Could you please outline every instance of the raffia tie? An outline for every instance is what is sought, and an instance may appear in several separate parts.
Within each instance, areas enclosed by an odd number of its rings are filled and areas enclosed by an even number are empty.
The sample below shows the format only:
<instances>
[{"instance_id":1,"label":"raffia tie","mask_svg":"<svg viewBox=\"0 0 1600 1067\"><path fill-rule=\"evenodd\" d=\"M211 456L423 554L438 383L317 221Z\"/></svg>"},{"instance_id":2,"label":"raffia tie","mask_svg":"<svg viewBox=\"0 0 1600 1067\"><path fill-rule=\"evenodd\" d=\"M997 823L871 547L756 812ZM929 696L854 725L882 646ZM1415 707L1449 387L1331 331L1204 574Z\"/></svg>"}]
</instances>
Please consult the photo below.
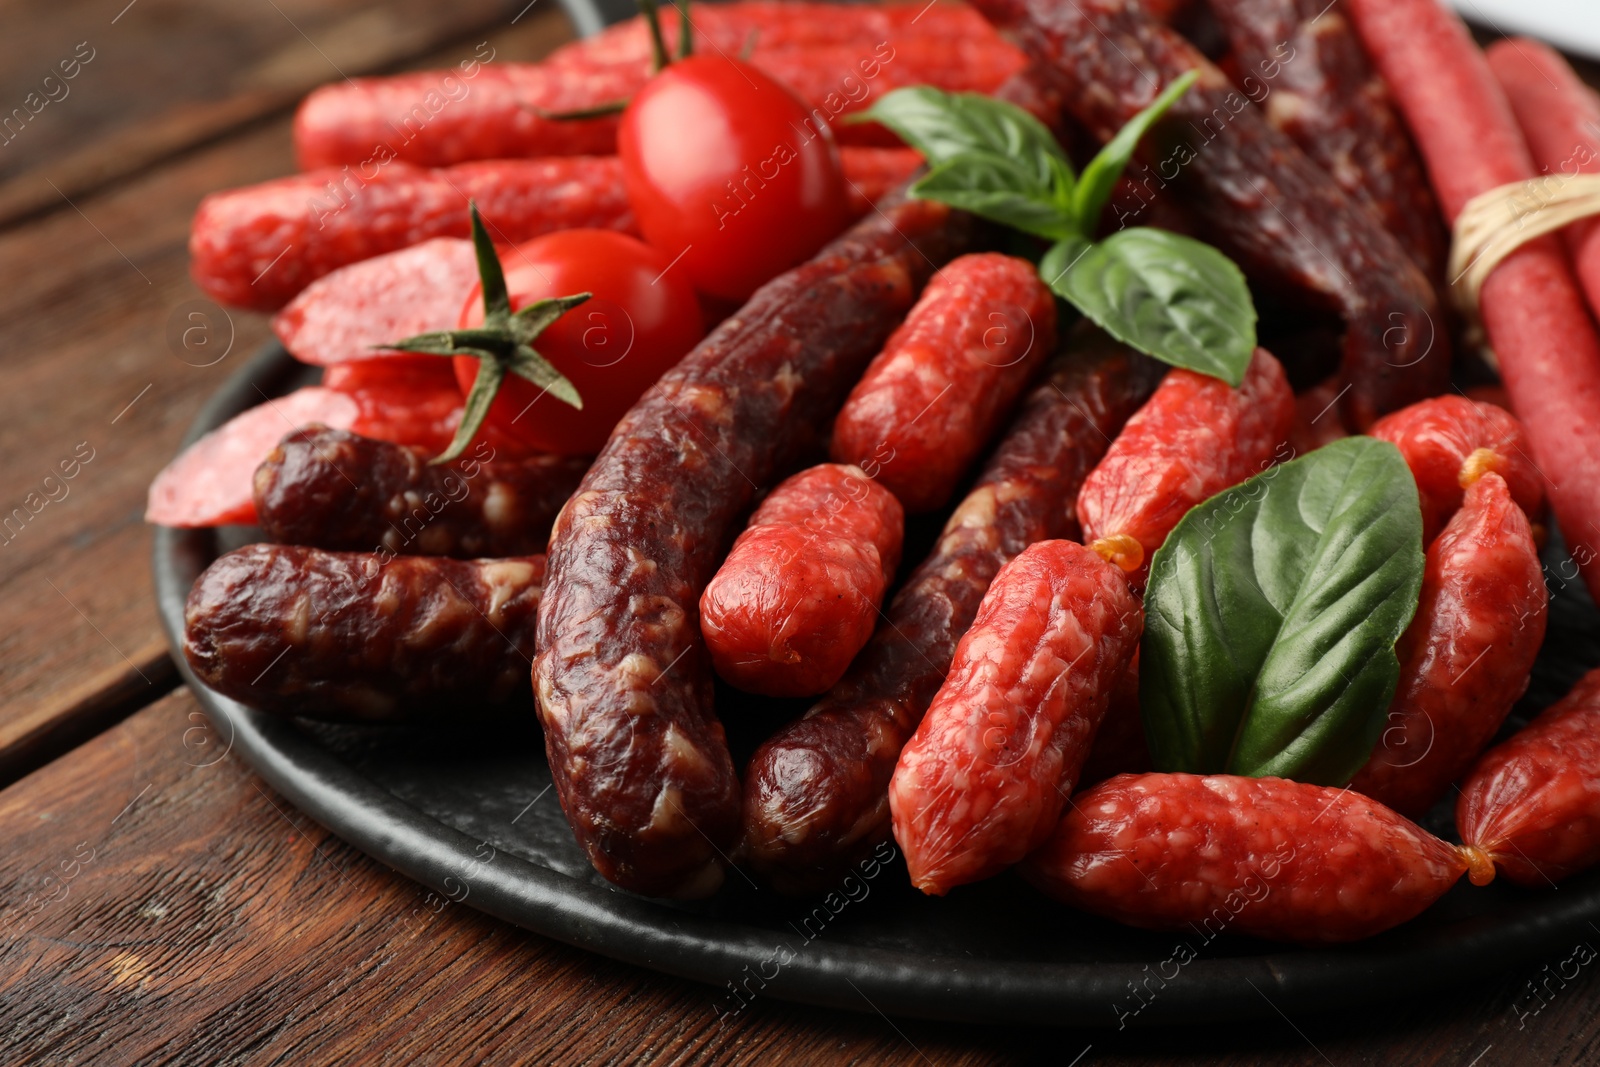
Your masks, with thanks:
<instances>
[{"instance_id":1,"label":"raffia tie","mask_svg":"<svg viewBox=\"0 0 1600 1067\"><path fill-rule=\"evenodd\" d=\"M1476 321L1482 287L1500 263L1525 244L1587 218L1600 216L1600 174L1547 176L1503 185L1471 199L1456 219L1448 269L1454 301L1463 312Z\"/></svg>"}]
</instances>

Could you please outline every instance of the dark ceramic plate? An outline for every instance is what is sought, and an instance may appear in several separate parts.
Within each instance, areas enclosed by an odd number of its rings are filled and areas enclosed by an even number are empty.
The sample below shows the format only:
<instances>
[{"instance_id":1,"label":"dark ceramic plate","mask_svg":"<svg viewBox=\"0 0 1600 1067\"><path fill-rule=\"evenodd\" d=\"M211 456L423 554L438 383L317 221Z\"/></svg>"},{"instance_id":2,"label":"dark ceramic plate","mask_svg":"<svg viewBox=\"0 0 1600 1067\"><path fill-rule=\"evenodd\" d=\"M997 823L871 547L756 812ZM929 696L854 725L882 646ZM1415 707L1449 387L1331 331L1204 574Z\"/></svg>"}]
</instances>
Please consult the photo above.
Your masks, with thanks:
<instances>
[{"instance_id":1,"label":"dark ceramic plate","mask_svg":"<svg viewBox=\"0 0 1600 1067\"><path fill-rule=\"evenodd\" d=\"M197 575L221 552L259 538L259 530L233 528L214 531L157 530L154 567L160 613L181 670L213 721L221 745L242 757L276 789L344 840L421 883L418 907L469 906L576 946L645 967L706 982L708 1011L735 1015L754 993L842 1008L959 1021L1103 1026L1238 1019L1391 1002L1456 982L1480 979L1563 952L1600 917L1600 874L1572 880L1558 892L1460 886L1418 920L1378 938L1338 949L1295 949L1222 934L1157 935L1131 930L1051 904L1009 875L933 900L913 891L899 862L846 880L829 896L800 902L761 891L734 872L717 897L695 905L651 900L615 889L593 872L577 846L554 798L536 722L440 729L331 727L269 717L211 691L192 678L179 650L184 598ZM1549 637L1519 715L1550 704L1600 657L1600 617L1555 542L1547 553L1553 595ZM314 375L273 344L235 375L197 417L190 441L259 401L310 381ZM631 0L566 0L580 32L589 33L632 9ZM751 749L775 715L757 708L727 716L735 749ZM1130 988L1157 989L1160 993L1141 1010ZM1448 835L1451 814L1442 806L1429 825Z\"/></svg>"},{"instance_id":2,"label":"dark ceramic plate","mask_svg":"<svg viewBox=\"0 0 1600 1067\"><path fill-rule=\"evenodd\" d=\"M154 566L161 617L187 681L214 721L219 743L242 757L282 794L348 842L436 891L420 908L455 901L580 947L654 969L707 982L708 1011L737 1012L742 1001L730 988L849 1009L968 1021L1111 1025L1139 1005L1128 990L1161 972L1174 977L1129 1024L1228 1019L1387 1002L1551 957L1593 931L1588 921L1600 918L1600 875L1575 879L1556 892L1460 885L1424 916L1396 931L1350 947L1298 950L1231 936L1156 935L1120 927L1049 903L1012 876L969 887L938 901L913 891L899 862L844 882L834 896L797 902L758 890L734 872L717 898L696 905L651 900L614 889L588 867L554 799L537 725L529 721L440 729L334 727L272 718L210 691L191 677L178 649L184 599L195 577L220 552L260 537L258 530L231 528L218 531L157 530ZM1588 665L1600 663L1600 616L1578 582L1562 583L1564 553L1555 545L1546 553L1553 594L1549 637L1520 712L1532 713L1560 696ZM262 400L314 379L274 344L232 378L197 418L190 439ZM737 736L744 713L729 716L735 747L749 750L759 738ZM1429 822L1435 832L1451 832L1446 805Z\"/></svg>"}]
</instances>

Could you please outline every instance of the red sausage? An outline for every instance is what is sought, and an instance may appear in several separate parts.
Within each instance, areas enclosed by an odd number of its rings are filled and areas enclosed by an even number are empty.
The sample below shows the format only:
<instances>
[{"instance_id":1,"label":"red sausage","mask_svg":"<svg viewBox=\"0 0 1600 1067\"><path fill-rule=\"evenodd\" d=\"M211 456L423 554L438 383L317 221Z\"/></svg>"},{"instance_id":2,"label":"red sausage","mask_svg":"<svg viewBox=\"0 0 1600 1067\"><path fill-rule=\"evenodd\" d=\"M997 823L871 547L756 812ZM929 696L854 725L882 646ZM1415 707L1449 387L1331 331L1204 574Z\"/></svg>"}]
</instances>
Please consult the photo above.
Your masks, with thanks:
<instances>
[{"instance_id":1,"label":"red sausage","mask_svg":"<svg viewBox=\"0 0 1600 1067\"><path fill-rule=\"evenodd\" d=\"M1236 390L1219 379L1181 369L1171 370L1154 395L1132 419L1085 482L1076 506L1085 541L1123 566L1137 587L1143 589L1152 556L1191 507L1263 470L1287 454L1287 441L1295 420L1295 400L1279 362L1263 349L1257 349L1243 382Z\"/></svg>"},{"instance_id":2,"label":"red sausage","mask_svg":"<svg viewBox=\"0 0 1600 1067\"><path fill-rule=\"evenodd\" d=\"M616 153L616 116L566 123L546 116L629 99L651 75L643 29L617 30L630 40L577 42L538 64L499 62L478 65L473 77L459 78L449 69L334 82L309 95L294 116L294 146L302 169L400 160L426 166L449 166L469 160ZM831 3L784 3L777 5L703 5L693 13L698 48L738 55L754 35L753 63L793 90L850 144L899 144L878 126L845 126L837 120L902 85L935 85L942 90L990 93L1024 66L1024 57L969 10L919 3L891 6L888 20L872 5L844 6ZM783 34L806 21L804 45L778 46ZM431 96L442 105L418 121L419 105ZM445 102L439 91L449 77L459 89ZM781 18L774 41L767 22ZM669 17L668 42L678 33Z\"/></svg>"},{"instance_id":3,"label":"red sausage","mask_svg":"<svg viewBox=\"0 0 1600 1067\"><path fill-rule=\"evenodd\" d=\"M312 282L272 318L272 329L293 357L310 364L328 365L393 356L373 347L426 332L456 329L463 306L479 280L472 242L462 238L435 238L395 252L386 253L338 269Z\"/></svg>"},{"instance_id":4,"label":"red sausage","mask_svg":"<svg viewBox=\"0 0 1600 1067\"><path fill-rule=\"evenodd\" d=\"M1516 413L1526 427L1535 463L1550 481L1547 491L1569 548L1592 594L1600 598L1600 408L1600 339L1560 243L1549 237L1525 245L1506 259L1484 283L1480 301L1484 324ZM1432 181L1446 215L1453 221L1470 198L1506 184L1536 177L1533 159L1486 61L1460 20L1433 0L1350 0L1348 7L1377 66L1386 77L1428 165Z\"/></svg>"},{"instance_id":5,"label":"red sausage","mask_svg":"<svg viewBox=\"0 0 1600 1067\"><path fill-rule=\"evenodd\" d=\"M1522 886L1545 886L1600 863L1600 669L1587 673L1566 697L1542 713L1530 725L1484 755L1473 768L1464 785L1456 809L1457 828L1464 842L1487 853L1500 873ZM1475 873L1474 881L1483 884L1493 875Z\"/></svg>"},{"instance_id":6,"label":"red sausage","mask_svg":"<svg viewBox=\"0 0 1600 1067\"><path fill-rule=\"evenodd\" d=\"M984 598L973 623L957 647L949 675L901 756L888 790L894 835L904 852L912 882L926 894L943 895L956 886L990 877L1041 845L1055 827L1119 679L1137 647L1143 621L1142 608L1120 572L1091 551L1067 540L1034 543L999 571Z\"/></svg>"},{"instance_id":7,"label":"red sausage","mask_svg":"<svg viewBox=\"0 0 1600 1067\"><path fill-rule=\"evenodd\" d=\"M470 240L439 236L397 251L374 255L335 269L307 285L273 318L273 329L290 353L305 362L323 365L384 356L371 346L430 331L452 329L458 325L461 309L479 278ZM852 217L863 216L921 166L921 154L906 148L847 147L840 154L849 187ZM592 163L602 165L590 175L598 202L621 204L625 201L620 169L606 160L567 160L562 165L578 171ZM503 167L487 163L478 168L486 175L502 172L511 191L526 183L526 164L514 163ZM491 178L473 186L474 193L483 195L480 206L500 202ZM491 219L498 229L495 239L511 239L505 214Z\"/></svg>"},{"instance_id":8,"label":"red sausage","mask_svg":"<svg viewBox=\"0 0 1600 1067\"><path fill-rule=\"evenodd\" d=\"M1495 734L1514 703L1524 692L1546 630L1548 594L1529 522L1500 476L1489 472L1468 488L1464 504L1428 549L1418 612L1397 646L1402 670L1386 728L1372 757L1350 786L1410 817L1421 817L1460 775Z\"/></svg>"},{"instance_id":9,"label":"red sausage","mask_svg":"<svg viewBox=\"0 0 1600 1067\"><path fill-rule=\"evenodd\" d=\"M1119 776L1079 795L1045 846L1028 858L1021 872L1046 894L1069 905L1137 927L1202 932L1210 938L1223 931L1302 943L1346 942L1368 937L1411 919L1443 895L1469 866L1469 856L1381 805L1355 792L1273 778L1149 774Z\"/></svg>"},{"instance_id":10,"label":"red sausage","mask_svg":"<svg viewBox=\"0 0 1600 1067\"><path fill-rule=\"evenodd\" d=\"M835 462L860 464L897 496L909 513L929 512L943 507L1055 343L1055 300L1030 262L997 253L979 253L958 258L936 275L922 297L850 394L834 425L831 454Z\"/></svg>"},{"instance_id":11,"label":"red sausage","mask_svg":"<svg viewBox=\"0 0 1600 1067\"><path fill-rule=\"evenodd\" d=\"M961 39L990 48L1007 48L981 17L965 4L914 2L855 5L799 0L737 0L693 9L693 41L697 50L737 53L753 44L752 59L758 64L771 53L804 51L831 46L852 45L858 50L884 40L897 45L908 40ZM566 45L552 53L547 62L581 68L648 63L652 55L648 32L643 17L632 17L593 36ZM679 28L675 18L663 18L662 29L669 51L676 49Z\"/></svg>"},{"instance_id":12,"label":"red sausage","mask_svg":"<svg viewBox=\"0 0 1600 1067\"><path fill-rule=\"evenodd\" d=\"M1523 425L1503 408L1457 395L1444 395L1411 406L1381 419L1371 427L1370 435L1396 444L1417 481L1424 519L1424 545L1430 544L1460 506L1467 485L1491 470L1504 478L1514 500L1533 521L1542 516L1544 500L1540 475L1529 456L1529 446Z\"/></svg>"},{"instance_id":13,"label":"red sausage","mask_svg":"<svg viewBox=\"0 0 1600 1067\"><path fill-rule=\"evenodd\" d=\"M701 596L701 630L718 674L735 686L762 695L789 697L814 695L832 687L873 632L885 590L898 565L903 533L903 510L894 496L855 467L823 464L786 479L762 502Z\"/></svg>"},{"instance_id":14,"label":"red sausage","mask_svg":"<svg viewBox=\"0 0 1600 1067\"><path fill-rule=\"evenodd\" d=\"M294 119L293 136L296 155L301 171L348 166L369 171L384 160L439 168L472 160L615 154L616 116L576 121L556 120L538 112L566 113L628 98L642 85L648 68L620 66L571 69L549 64L473 63L476 73L459 79L453 71L425 71L331 82L312 92L301 102ZM442 101L441 87L458 86L436 114L418 113L430 99Z\"/></svg>"},{"instance_id":15,"label":"red sausage","mask_svg":"<svg viewBox=\"0 0 1600 1067\"><path fill-rule=\"evenodd\" d=\"M1536 162L1550 188L1558 188L1567 175L1600 173L1600 97L1578 77L1566 60L1549 46L1526 38L1513 38L1492 44L1487 53L1489 65L1503 88ZM1573 224L1562 231L1591 308L1600 313L1600 223L1590 219ZM1538 202L1538 191L1530 191L1530 207Z\"/></svg>"},{"instance_id":16,"label":"red sausage","mask_svg":"<svg viewBox=\"0 0 1600 1067\"><path fill-rule=\"evenodd\" d=\"M373 171L325 169L213 194L203 200L193 222L189 243L192 277L207 294L222 303L261 310L278 309L310 283L340 267L439 236L469 236L468 202L475 199L497 244L512 244L554 231L575 228L598 228L634 232L633 216L622 187L620 162L614 157L501 160L430 170L392 161Z\"/></svg>"},{"instance_id":17,"label":"red sausage","mask_svg":"<svg viewBox=\"0 0 1600 1067\"><path fill-rule=\"evenodd\" d=\"M245 411L194 442L158 473L149 490L145 522L173 527L205 527L217 525L254 523L256 515L252 494L253 473L286 433L314 423L349 430L360 419L360 405L347 395L324 388L308 387Z\"/></svg>"}]
</instances>

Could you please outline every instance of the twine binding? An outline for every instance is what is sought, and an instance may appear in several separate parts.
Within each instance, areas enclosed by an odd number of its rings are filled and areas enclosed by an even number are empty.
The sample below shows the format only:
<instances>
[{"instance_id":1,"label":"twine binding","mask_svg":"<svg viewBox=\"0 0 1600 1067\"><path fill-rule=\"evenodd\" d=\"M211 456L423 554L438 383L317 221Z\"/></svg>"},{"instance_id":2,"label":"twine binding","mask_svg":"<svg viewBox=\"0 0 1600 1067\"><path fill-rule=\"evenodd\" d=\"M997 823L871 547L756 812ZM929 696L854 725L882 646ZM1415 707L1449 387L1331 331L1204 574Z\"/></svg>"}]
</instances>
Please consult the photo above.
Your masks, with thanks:
<instances>
[{"instance_id":1,"label":"twine binding","mask_svg":"<svg viewBox=\"0 0 1600 1067\"><path fill-rule=\"evenodd\" d=\"M1464 206L1455 223L1448 269L1453 297L1459 309L1476 321L1483 283L1509 255L1530 242L1590 217L1600 216L1600 174L1546 176L1507 184L1477 195Z\"/></svg>"}]
</instances>

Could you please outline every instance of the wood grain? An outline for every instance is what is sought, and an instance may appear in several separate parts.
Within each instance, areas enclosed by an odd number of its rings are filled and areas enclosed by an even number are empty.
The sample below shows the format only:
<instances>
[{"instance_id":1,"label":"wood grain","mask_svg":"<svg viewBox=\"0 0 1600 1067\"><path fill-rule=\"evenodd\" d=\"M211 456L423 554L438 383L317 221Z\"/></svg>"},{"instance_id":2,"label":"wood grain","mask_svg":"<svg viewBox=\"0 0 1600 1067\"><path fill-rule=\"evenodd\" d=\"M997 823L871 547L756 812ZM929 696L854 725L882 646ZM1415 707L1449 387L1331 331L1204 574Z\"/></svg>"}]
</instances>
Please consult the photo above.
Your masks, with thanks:
<instances>
[{"instance_id":1,"label":"wood grain","mask_svg":"<svg viewBox=\"0 0 1600 1067\"><path fill-rule=\"evenodd\" d=\"M995 1065L1042 1062L1083 1067L1161 1063L1224 1065L1579 1065L1600 1056L1590 1024L1600 992L1600 962L1572 969L1539 998L1528 987L1561 970L1565 953L1493 986L1348 1017L1272 1019L1260 1024L1153 1033L962 1027L881 1017L864 1002L860 1013L833 1012L758 999L730 1017L718 989L617 964L525 932L433 895L345 845L287 804L230 755L187 692L179 690L0 794L0 825L8 829L8 857L0 882L0 1059L7 1063L283 1063L884 1064Z\"/></svg>"},{"instance_id":2,"label":"wood grain","mask_svg":"<svg viewBox=\"0 0 1600 1067\"><path fill-rule=\"evenodd\" d=\"M189 280L186 245L190 218L201 197L221 188L264 180L293 170L288 120L253 128L0 235L0 321L6 324L6 389L0 392L0 595L12 622L0 631L0 783L11 780L95 727L162 694L176 682L153 606L149 573L150 533L141 518L149 480L171 457L199 406L269 335L266 317L212 305ZM547 7L488 37L502 59L536 58L571 36L558 10ZM430 63L447 65L470 55L477 40L430 55ZM82 449L74 478L62 481L59 465Z\"/></svg>"}]
</instances>

